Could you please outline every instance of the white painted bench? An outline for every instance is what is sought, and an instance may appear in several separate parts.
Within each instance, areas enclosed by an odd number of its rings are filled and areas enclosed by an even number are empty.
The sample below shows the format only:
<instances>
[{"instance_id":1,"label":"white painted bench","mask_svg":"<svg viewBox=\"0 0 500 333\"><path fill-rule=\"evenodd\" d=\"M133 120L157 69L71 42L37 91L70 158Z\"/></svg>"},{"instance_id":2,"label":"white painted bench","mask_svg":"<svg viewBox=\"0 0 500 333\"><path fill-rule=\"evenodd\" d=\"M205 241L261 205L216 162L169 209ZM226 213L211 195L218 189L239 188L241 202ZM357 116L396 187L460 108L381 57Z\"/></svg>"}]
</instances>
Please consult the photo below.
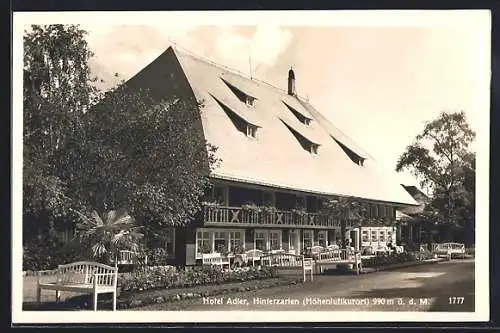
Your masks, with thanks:
<instances>
[{"instance_id":1,"label":"white painted bench","mask_svg":"<svg viewBox=\"0 0 500 333\"><path fill-rule=\"evenodd\" d=\"M326 267L332 266L336 266L340 264L352 264L355 269L358 275L362 269L361 253L357 251L350 249L334 249L330 250L327 250L318 254L314 261L316 267L318 267L320 275Z\"/></svg>"},{"instance_id":2,"label":"white painted bench","mask_svg":"<svg viewBox=\"0 0 500 333\"><path fill-rule=\"evenodd\" d=\"M451 260L452 256L455 255L459 255L463 258L465 258L465 245L461 243L458 243L449 242L445 243L435 244L434 247L433 252L436 256L441 257L445 257L450 260Z\"/></svg>"},{"instance_id":3,"label":"white painted bench","mask_svg":"<svg viewBox=\"0 0 500 333\"><path fill-rule=\"evenodd\" d=\"M140 258L138 253L133 251L127 250L121 250L119 253L116 261L117 265L132 265L141 263L141 260L146 266L147 264L147 256L143 257L145 258Z\"/></svg>"},{"instance_id":4,"label":"white painted bench","mask_svg":"<svg viewBox=\"0 0 500 333\"><path fill-rule=\"evenodd\" d=\"M314 254L312 255L320 253L326 250L325 249L323 246L322 246L317 245L315 246L309 247L308 250L312 253L310 254Z\"/></svg>"},{"instance_id":5,"label":"white painted bench","mask_svg":"<svg viewBox=\"0 0 500 333\"><path fill-rule=\"evenodd\" d=\"M220 254L222 253L206 253L202 255L202 264L204 265L219 266L223 269L225 265L227 265L229 269L230 265L229 257L225 257Z\"/></svg>"},{"instance_id":6,"label":"white painted bench","mask_svg":"<svg viewBox=\"0 0 500 333\"><path fill-rule=\"evenodd\" d=\"M256 249L250 249L244 253L244 256L247 262L250 262L251 260L253 267L255 264L255 262L260 261L261 257L265 254L264 253L262 250Z\"/></svg>"},{"instance_id":7,"label":"white painted bench","mask_svg":"<svg viewBox=\"0 0 500 333\"><path fill-rule=\"evenodd\" d=\"M387 246L383 245L381 246L372 246L372 253L374 253L376 255L383 255L390 254L394 251Z\"/></svg>"},{"instance_id":8,"label":"white painted bench","mask_svg":"<svg viewBox=\"0 0 500 333\"><path fill-rule=\"evenodd\" d=\"M275 267L279 269L285 269L283 270L301 268L303 272L304 283L307 275L306 273L310 273L310 280L313 281L313 269L314 263L312 258L305 258L304 256L287 253L277 253L263 256L260 258L262 266Z\"/></svg>"},{"instance_id":9,"label":"white painted bench","mask_svg":"<svg viewBox=\"0 0 500 333\"><path fill-rule=\"evenodd\" d=\"M97 302L98 294L105 293L113 293L113 311L116 311L116 303L118 268L94 262L76 262L58 266L56 276L56 281L52 283L40 283L40 275L37 284L37 301L40 302L41 294L41 290L43 289L56 291L56 301L60 302L60 291L88 293L93 293L93 309L97 312Z\"/></svg>"},{"instance_id":10,"label":"white painted bench","mask_svg":"<svg viewBox=\"0 0 500 333\"><path fill-rule=\"evenodd\" d=\"M395 246L395 252L399 254L402 253L404 253L404 246L400 245L399 246Z\"/></svg>"},{"instance_id":11,"label":"white painted bench","mask_svg":"<svg viewBox=\"0 0 500 333\"><path fill-rule=\"evenodd\" d=\"M327 246L326 250L336 250L340 249L339 245L335 244L330 244L332 245Z\"/></svg>"}]
</instances>

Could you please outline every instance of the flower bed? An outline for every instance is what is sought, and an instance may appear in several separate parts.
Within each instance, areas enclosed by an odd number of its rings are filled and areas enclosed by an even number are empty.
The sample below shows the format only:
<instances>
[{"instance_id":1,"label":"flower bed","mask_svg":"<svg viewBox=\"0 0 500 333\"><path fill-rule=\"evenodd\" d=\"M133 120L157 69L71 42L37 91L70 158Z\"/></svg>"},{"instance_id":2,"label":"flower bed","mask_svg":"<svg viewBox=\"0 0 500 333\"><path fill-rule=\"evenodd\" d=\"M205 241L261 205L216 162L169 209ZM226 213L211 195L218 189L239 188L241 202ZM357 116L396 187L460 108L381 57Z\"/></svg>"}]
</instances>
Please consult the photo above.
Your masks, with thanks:
<instances>
[{"instance_id":1,"label":"flower bed","mask_svg":"<svg viewBox=\"0 0 500 333\"><path fill-rule=\"evenodd\" d=\"M145 270L139 270L128 274L124 274L119 282L121 293L128 293L159 289L186 288L190 287L214 284L219 284L233 282L240 282L258 279L265 279L277 277L277 273L275 269L266 267L260 268L249 267L234 269L230 271L225 270L212 266L203 266L185 270L177 270L170 267L163 267L151 267Z\"/></svg>"},{"instance_id":2,"label":"flower bed","mask_svg":"<svg viewBox=\"0 0 500 333\"><path fill-rule=\"evenodd\" d=\"M434 255L429 251L424 252L412 252L394 253L387 255L381 255L369 258L362 259L362 263L363 267L378 267L401 263L425 260L434 258Z\"/></svg>"}]
</instances>

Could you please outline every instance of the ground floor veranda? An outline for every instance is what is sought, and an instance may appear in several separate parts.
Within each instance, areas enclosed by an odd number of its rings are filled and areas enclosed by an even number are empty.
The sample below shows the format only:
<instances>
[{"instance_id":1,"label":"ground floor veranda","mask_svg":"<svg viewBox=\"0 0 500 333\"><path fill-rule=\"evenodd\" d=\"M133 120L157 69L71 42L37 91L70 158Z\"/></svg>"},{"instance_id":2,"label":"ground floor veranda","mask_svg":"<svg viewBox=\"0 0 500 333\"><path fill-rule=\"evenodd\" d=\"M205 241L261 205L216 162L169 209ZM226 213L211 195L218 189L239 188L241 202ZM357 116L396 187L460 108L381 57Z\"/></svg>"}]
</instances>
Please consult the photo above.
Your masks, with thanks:
<instances>
[{"instance_id":1,"label":"ground floor veranda","mask_svg":"<svg viewBox=\"0 0 500 333\"><path fill-rule=\"evenodd\" d=\"M202 264L203 255L218 253L224 256L233 257L253 249L261 250L263 254L282 252L298 255L305 254L313 247L321 247L326 248L332 245L342 246L342 239L346 239L350 247L357 251L362 251L368 247L372 249L384 248L391 244L396 246L398 242L398 232L394 226L356 227L347 222L344 236L340 226L327 229L290 228L270 227L242 227L238 226L226 227L203 226L190 228L170 228L168 232L165 247L169 260L172 264L186 266Z\"/></svg>"}]
</instances>

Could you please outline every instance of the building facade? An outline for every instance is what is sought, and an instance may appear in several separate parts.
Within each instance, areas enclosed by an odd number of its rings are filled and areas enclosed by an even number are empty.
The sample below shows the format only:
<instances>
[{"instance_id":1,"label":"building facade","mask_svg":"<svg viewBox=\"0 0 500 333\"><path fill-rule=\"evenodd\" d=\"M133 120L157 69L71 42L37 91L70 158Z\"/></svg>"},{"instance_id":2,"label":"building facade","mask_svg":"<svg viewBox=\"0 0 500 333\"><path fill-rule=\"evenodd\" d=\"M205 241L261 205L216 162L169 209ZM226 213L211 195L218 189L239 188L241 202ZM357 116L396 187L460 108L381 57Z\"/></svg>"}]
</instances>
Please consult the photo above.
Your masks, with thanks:
<instances>
[{"instance_id":1,"label":"building facade","mask_svg":"<svg viewBox=\"0 0 500 333\"><path fill-rule=\"evenodd\" d=\"M149 89L152 94L164 98L194 98L201 102L200 111L201 137L218 148L216 155L222 162L211 171L212 188L206 195L202 210L196 219L186 227L170 229L165 244L170 260L176 265L194 265L200 263L203 253L221 252L229 255L251 249L270 251L282 250L298 254L315 245L326 246L339 242L343 233L354 240L358 249L368 242L387 241L387 231L371 233L368 238L345 217L328 215L321 211L326 200L339 197L357 198L365 207L367 216L385 219L390 225L396 218L396 210L418 205L399 183L392 172L384 169L367 153L337 128L308 102L298 96L295 89L295 72L290 70L283 80L288 89L283 90L176 49L170 48L126 83L128 89ZM340 227L343 218L346 229Z\"/></svg>"}]
</instances>

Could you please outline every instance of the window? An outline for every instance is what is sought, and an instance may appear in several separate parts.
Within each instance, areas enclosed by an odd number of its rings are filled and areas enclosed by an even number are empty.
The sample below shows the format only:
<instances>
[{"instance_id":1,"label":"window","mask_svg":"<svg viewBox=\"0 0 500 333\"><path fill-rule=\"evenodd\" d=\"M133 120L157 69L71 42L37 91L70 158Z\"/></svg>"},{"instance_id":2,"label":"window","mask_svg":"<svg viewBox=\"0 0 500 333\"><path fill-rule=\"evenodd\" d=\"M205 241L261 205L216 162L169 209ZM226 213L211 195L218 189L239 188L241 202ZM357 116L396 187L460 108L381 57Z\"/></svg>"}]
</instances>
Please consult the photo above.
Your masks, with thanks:
<instances>
[{"instance_id":1,"label":"window","mask_svg":"<svg viewBox=\"0 0 500 333\"><path fill-rule=\"evenodd\" d=\"M283 102L285 105L289 110L299 121L307 126L309 126L311 122L312 119L307 117L297 110L289 105L287 103Z\"/></svg>"},{"instance_id":2,"label":"window","mask_svg":"<svg viewBox=\"0 0 500 333\"><path fill-rule=\"evenodd\" d=\"M246 105L251 107L254 106L255 102L256 99L254 97L248 96L246 98Z\"/></svg>"},{"instance_id":3,"label":"window","mask_svg":"<svg viewBox=\"0 0 500 333\"><path fill-rule=\"evenodd\" d=\"M294 136L302 147L303 149L312 154L317 154L320 145L316 143L313 142L300 133L295 129L287 124L286 122L281 119L280 119L283 123L290 131Z\"/></svg>"},{"instance_id":4,"label":"window","mask_svg":"<svg viewBox=\"0 0 500 333\"><path fill-rule=\"evenodd\" d=\"M258 249L264 251L267 249L266 246L266 233L261 231L255 231L255 249Z\"/></svg>"},{"instance_id":5,"label":"window","mask_svg":"<svg viewBox=\"0 0 500 333\"><path fill-rule=\"evenodd\" d=\"M306 249L313 246L314 245L313 236L313 231L311 230L304 230L303 233L303 240L304 248Z\"/></svg>"},{"instance_id":6,"label":"window","mask_svg":"<svg viewBox=\"0 0 500 333\"><path fill-rule=\"evenodd\" d=\"M275 204L274 197L274 193L272 192L268 192L264 191L263 194L263 204L266 206L274 206Z\"/></svg>"},{"instance_id":7,"label":"window","mask_svg":"<svg viewBox=\"0 0 500 333\"><path fill-rule=\"evenodd\" d=\"M167 253L167 257L175 257L175 228L168 228L164 231L166 231L165 242L165 249Z\"/></svg>"},{"instance_id":8,"label":"window","mask_svg":"<svg viewBox=\"0 0 500 333\"><path fill-rule=\"evenodd\" d=\"M253 106L255 103L256 98L247 94L240 89L236 87L232 84L225 80L226 79L221 78L222 80L233 93L239 100L249 106Z\"/></svg>"},{"instance_id":9,"label":"window","mask_svg":"<svg viewBox=\"0 0 500 333\"><path fill-rule=\"evenodd\" d=\"M244 114L237 110L230 107L216 97L211 95L217 103L222 109L236 128L239 131L245 134L245 135L250 136L249 127L254 128L251 130L254 134L259 126L256 124L252 124L250 119L247 118Z\"/></svg>"},{"instance_id":10,"label":"window","mask_svg":"<svg viewBox=\"0 0 500 333\"><path fill-rule=\"evenodd\" d=\"M247 136L250 137L254 138L256 137L257 127L249 124L247 124Z\"/></svg>"},{"instance_id":11,"label":"window","mask_svg":"<svg viewBox=\"0 0 500 333\"><path fill-rule=\"evenodd\" d=\"M388 229L387 234L388 235L387 240L389 242L393 242L393 233L390 229L389 231Z\"/></svg>"},{"instance_id":12,"label":"window","mask_svg":"<svg viewBox=\"0 0 500 333\"><path fill-rule=\"evenodd\" d=\"M300 196L296 196L296 203L295 207L298 209L304 209L306 208L305 199L304 197Z\"/></svg>"},{"instance_id":13,"label":"window","mask_svg":"<svg viewBox=\"0 0 500 333\"><path fill-rule=\"evenodd\" d=\"M367 230L363 230L362 233L362 242L369 242L369 235Z\"/></svg>"},{"instance_id":14,"label":"window","mask_svg":"<svg viewBox=\"0 0 500 333\"><path fill-rule=\"evenodd\" d=\"M273 250L278 250L282 248L282 245L281 231L270 231L269 233L270 249Z\"/></svg>"},{"instance_id":15,"label":"window","mask_svg":"<svg viewBox=\"0 0 500 333\"><path fill-rule=\"evenodd\" d=\"M317 211L321 211L323 208L323 199L321 198L317 198Z\"/></svg>"},{"instance_id":16,"label":"window","mask_svg":"<svg viewBox=\"0 0 500 333\"><path fill-rule=\"evenodd\" d=\"M341 142L331 135L329 136L337 143L352 162L360 166L363 166L366 159L366 158L359 155L345 145Z\"/></svg>"},{"instance_id":17,"label":"window","mask_svg":"<svg viewBox=\"0 0 500 333\"><path fill-rule=\"evenodd\" d=\"M214 201L219 204L224 205L226 204L226 188L222 186L216 186L213 186L212 196Z\"/></svg>"},{"instance_id":18,"label":"window","mask_svg":"<svg viewBox=\"0 0 500 333\"><path fill-rule=\"evenodd\" d=\"M385 234L386 234L385 230L380 230L379 233L379 238L380 242L385 242L386 240Z\"/></svg>"},{"instance_id":19,"label":"window","mask_svg":"<svg viewBox=\"0 0 500 333\"><path fill-rule=\"evenodd\" d=\"M224 231L215 231L214 234L214 248L215 252L217 252L221 253L227 251L228 251L227 233Z\"/></svg>"},{"instance_id":20,"label":"window","mask_svg":"<svg viewBox=\"0 0 500 333\"><path fill-rule=\"evenodd\" d=\"M381 217L385 217L386 215L385 206L381 205L379 207L378 205L379 216Z\"/></svg>"},{"instance_id":21,"label":"window","mask_svg":"<svg viewBox=\"0 0 500 333\"><path fill-rule=\"evenodd\" d=\"M377 236L377 232L376 230L372 230L371 233L371 240L372 242L376 242L378 241Z\"/></svg>"},{"instance_id":22,"label":"window","mask_svg":"<svg viewBox=\"0 0 500 333\"><path fill-rule=\"evenodd\" d=\"M387 216L391 218L394 218L394 208L392 207L387 207L387 214L388 214Z\"/></svg>"},{"instance_id":23,"label":"window","mask_svg":"<svg viewBox=\"0 0 500 333\"><path fill-rule=\"evenodd\" d=\"M243 240L243 231L231 231L229 234L229 250L234 253L238 253L240 250L242 251L244 247Z\"/></svg>"},{"instance_id":24,"label":"window","mask_svg":"<svg viewBox=\"0 0 500 333\"><path fill-rule=\"evenodd\" d=\"M319 231L318 234L318 245L325 247L327 246L327 231Z\"/></svg>"},{"instance_id":25,"label":"window","mask_svg":"<svg viewBox=\"0 0 500 333\"><path fill-rule=\"evenodd\" d=\"M204 253L208 253L212 252L212 248L210 240L210 233L207 231L198 231L196 237L196 251L197 255L200 255Z\"/></svg>"},{"instance_id":26,"label":"window","mask_svg":"<svg viewBox=\"0 0 500 333\"><path fill-rule=\"evenodd\" d=\"M313 154L317 155L318 153L318 149L319 145L315 144L311 144L310 147L310 152Z\"/></svg>"}]
</instances>

